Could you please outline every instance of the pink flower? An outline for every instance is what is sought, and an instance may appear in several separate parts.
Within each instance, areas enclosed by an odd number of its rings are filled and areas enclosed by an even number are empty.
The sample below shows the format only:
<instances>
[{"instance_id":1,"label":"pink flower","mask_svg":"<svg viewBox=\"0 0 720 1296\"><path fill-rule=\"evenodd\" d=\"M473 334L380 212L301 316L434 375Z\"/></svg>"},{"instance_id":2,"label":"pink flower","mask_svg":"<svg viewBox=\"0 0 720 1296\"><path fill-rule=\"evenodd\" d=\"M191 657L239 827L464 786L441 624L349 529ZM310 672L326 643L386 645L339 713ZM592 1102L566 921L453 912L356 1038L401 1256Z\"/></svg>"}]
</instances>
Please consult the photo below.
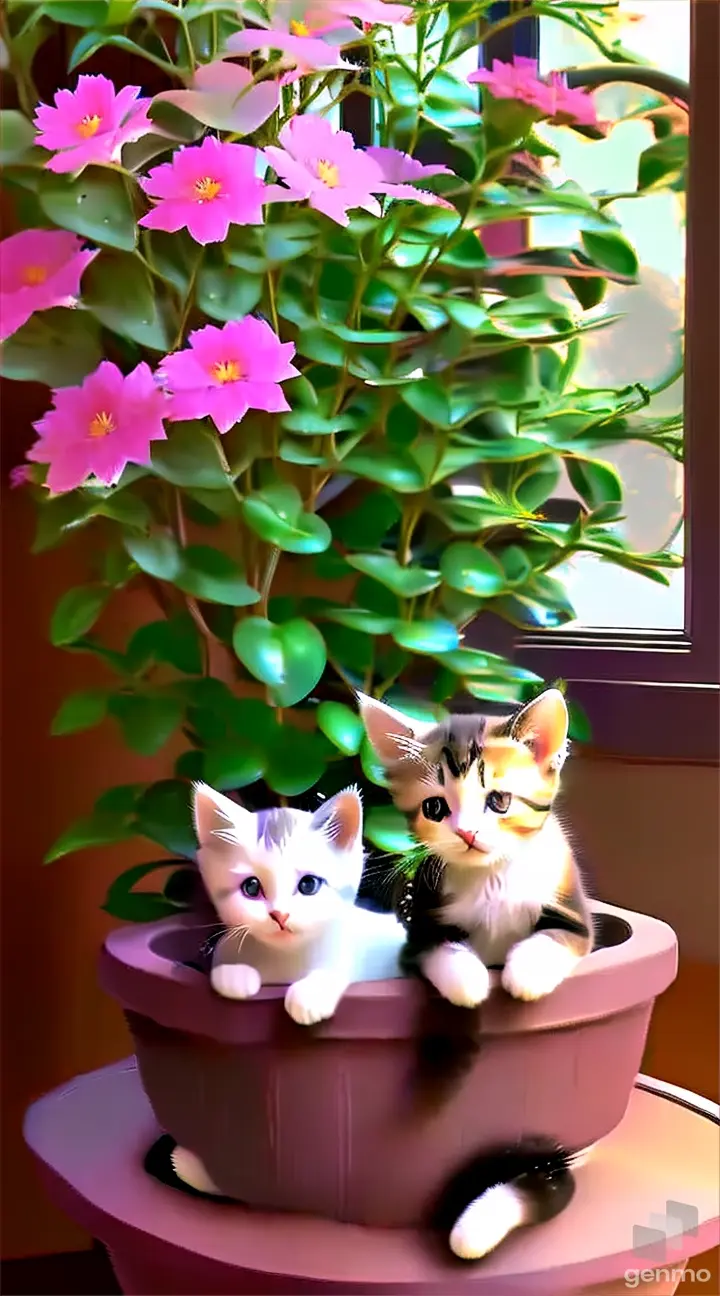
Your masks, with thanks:
<instances>
[{"instance_id":1,"label":"pink flower","mask_svg":"<svg viewBox=\"0 0 720 1296\"><path fill-rule=\"evenodd\" d=\"M21 464L10 469L8 476L11 489L15 489L32 482L32 471L27 464Z\"/></svg>"},{"instance_id":2,"label":"pink flower","mask_svg":"<svg viewBox=\"0 0 720 1296\"><path fill-rule=\"evenodd\" d=\"M593 100L584 91L569 89L563 74L552 72L549 83L539 78L537 60L520 57L516 57L511 64L495 59L491 70L483 68L471 73L468 78L469 83L482 83L495 99L514 99L524 103L535 110L538 119L545 118L552 124L575 124L594 125L598 123Z\"/></svg>"},{"instance_id":3,"label":"pink flower","mask_svg":"<svg viewBox=\"0 0 720 1296\"><path fill-rule=\"evenodd\" d=\"M290 408L279 385L282 381L299 376L299 372L290 362L295 352L294 343L281 343L267 322L248 315L241 320L229 322L221 328L209 325L191 333L188 348L165 357L156 376L172 394L168 417L173 420L192 420L210 416L221 435L243 418L249 408L279 413Z\"/></svg>"},{"instance_id":4,"label":"pink flower","mask_svg":"<svg viewBox=\"0 0 720 1296\"><path fill-rule=\"evenodd\" d=\"M80 487L92 476L105 485L115 485L128 463L147 465L150 461L150 442L166 438L162 420L167 411L167 397L158 389L147 363L140 363L126 378L112 362L105 361L77 387L61 389L53 392L54 407L35 426L39 439L26 455L29 460L49 465L46 484L54 495Z\"/></svg>"},{"instance_id":5,"label":"pink flower","mask_svg":"<svg viewBox=\"0 0 720 1296\"><path fill-rule=\"evenodd\" d=\"M550 77L551 88L554 92L555 97L554 112L549 124L560 125L581 125L598 126L598 120L595 105L590 95L583 90L569 88L564 74L553 72Z\"/></svg>"},{"instance_id":6,"label":"pink flower","mask_svg":"<svg viewBox=\"0 0 720 1296\"><path fill-rule=\"evenodd\" d=\"M414 12L411 6L394 3L386 3L382 0L314 0L276 0L274 22L280 22L298 35L314 35L325 34L347 25L343 20L356 19L371 26L378 24L391 25L408 22Z\"/></svg>"},{"instance_id":7,"label":"pink flower","mask_svg":"<svg viewBox=\"0 0 720 1296\"><path fill-rule=\"evenodd\" d=\"M233 35L227 40L226 52L238 55L246 55L265 48L279 51L282 56L280 62L283 67L296 69L294 73L287 74L281 78L280 84L288 84L314 71L346 68L352 70L353 65L343 59L338 48L333 47L322 40L306 35L299 35L274 28L270 29L247 29ZM354 28L351 38L357 39L357 33Z\"/></svg>"},{"instance_id":8,"label":"pink flower","mask_svg":"<svg viewBox=\"0 0 720 1296\"><path fill-rule=\"evenodd\" d=\"M104 75L80 75L75 92L59 89L54 98L55 108L41 103L37 108L34 123L39 132L35 144L58 154L45 163L54 172L72 172L92 163L107 163L119 160L122 146L150 132L154 127L146 115L151 99L138 99L140 87L128 86L116 92L113 83Z\"/></svg>"},{"instance_id":9,"label":"pink flower","mask_svg":"<svg viewBox=\"0 0 720 1296\"><path fill-rule=\"evenodd\" d=\"M0 243L0 340L4 340L19 329L35 312L58 306L72 306L79 294L80 280L85 269L98 254L98 250L82 251L82 240L70 231L31 229L12 235Z\"/></svg>"},{"instance_id":10,"label":"pink flower","mask_svg":"<svg viewBox=\"0 0 720 1296\"><path fill-rule=\"evenodd\" d=\"M220 60L196 68L190 89L165 91L155 96L154 102L170 102L200 122L212 128L244 135L250 134L264 124L280 104L279 82L270 79L254 84L251 72L246 68Z\"/></svg>"},{"instance_id":11,"label":"pink flower","mask_svg":"<svg viewBox=\"0 0 720 1296\"><path fill-rule=\"evenodd\" d=\"M365 150L366 154L379 164L383 177L383 185L374 190L399 199L411 199L427 205L433 204L453 208L451 204L441 197L425 190L415 188L413 182L420 179L440 174L453 174L449 168L441 165L424 165L409 155L399 150L372 145Z\"/></svg>"},{"instance_id":12,"label":"pink flower","mask_svg":"<svg viewBox=\"0 0 720 1296\"><path fill-rule=\"evenodd\" d=\"M200 244L223 241L227 236L230 224L262 225L264 185L256 173L259 151L248 146L221 142L210 135L198 145L176 150L172 160L151 170L148 177L138 182L147 194L161 201L137 223L145 227L173 232L186 227L194 240Z\"/></svg>"},{"instance_id":13,"label":"pink flower","mask_svg":"<svg viewBox=\"0 0 720 1296\"><path fill-rule=\"evenodd\" d=\"M270 146L264 150L265 156L278 175L289 187L287 200L307 198L311 206L341 225L349 225L348 209L362 208L374 215L381 215L379 204L372 194L383 190L384 178L379 164L362 150L355 147L352 135L344 131L334 131L327 120L311 114L295 116L284 128L279 137L282 148Z\"/></svg>"}]
</instances>

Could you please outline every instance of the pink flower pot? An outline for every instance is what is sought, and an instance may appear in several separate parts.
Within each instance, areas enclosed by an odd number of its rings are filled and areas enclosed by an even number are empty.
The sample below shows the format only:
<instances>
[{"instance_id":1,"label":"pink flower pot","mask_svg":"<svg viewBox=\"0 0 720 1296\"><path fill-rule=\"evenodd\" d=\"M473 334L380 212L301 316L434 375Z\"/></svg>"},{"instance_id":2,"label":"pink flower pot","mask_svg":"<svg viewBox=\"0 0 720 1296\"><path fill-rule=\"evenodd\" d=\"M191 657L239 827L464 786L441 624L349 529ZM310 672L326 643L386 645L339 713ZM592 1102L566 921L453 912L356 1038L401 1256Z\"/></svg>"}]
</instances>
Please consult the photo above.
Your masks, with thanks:
<instances>
[{"instance_id":1,"label":"pink flower pot","mask_svg":"<svg viewBox=\"0 0 720 1296\"><path fill-rule=\"evenodd\" d=\"M122 1004L133 1036L142 1083L160 1126L201 1158L220 1191L254 1208L308 1213L371 1226L419 1226L445 1181L470 1155L525 1133L555 1137L571 1149L585 1148L614 1129L624 1115L638 1071L654 1000L677 975L677 940L669 926L655 919L597 903L598 947L553 995L532 1005L513 1001L498 984L481 1010L481 1047L446 1104L428 1115L413 1107L410 1088L417 1057L417 1028L430 990L414 979L367 983L352 986L331 1021L310 1029L295 1025L284 1012L282 987L267 988L249 1002L224 1001L211 990L208 977L184 964L195 958L206 931L189 916L120 929L110 935L101 954L101 985Z\"/></svg>"}]
</instances>

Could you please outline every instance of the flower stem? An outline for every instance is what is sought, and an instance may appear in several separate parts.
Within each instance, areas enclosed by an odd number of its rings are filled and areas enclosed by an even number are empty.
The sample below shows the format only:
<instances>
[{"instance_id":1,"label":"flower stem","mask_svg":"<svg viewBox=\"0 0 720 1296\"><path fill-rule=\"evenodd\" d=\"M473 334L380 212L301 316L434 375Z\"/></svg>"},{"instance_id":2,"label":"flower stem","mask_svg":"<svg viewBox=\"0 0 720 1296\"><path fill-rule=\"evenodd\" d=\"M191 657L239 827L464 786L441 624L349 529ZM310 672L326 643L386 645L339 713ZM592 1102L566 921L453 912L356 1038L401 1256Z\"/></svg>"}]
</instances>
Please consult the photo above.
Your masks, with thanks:
<instances>
[{"instance_id":1,"label":"flower stem","mask_svg":"<svg viewBox=\"0 0 720 1296\"><path fill-rule=\"evenodd\" d=\"M273 546L271 550L263 578L261 590L261 596L259 608L260 615L267 619L269 599L272 585L277 568L280 556L280 550L277 546Z\"/></svg>"}]
</instances>

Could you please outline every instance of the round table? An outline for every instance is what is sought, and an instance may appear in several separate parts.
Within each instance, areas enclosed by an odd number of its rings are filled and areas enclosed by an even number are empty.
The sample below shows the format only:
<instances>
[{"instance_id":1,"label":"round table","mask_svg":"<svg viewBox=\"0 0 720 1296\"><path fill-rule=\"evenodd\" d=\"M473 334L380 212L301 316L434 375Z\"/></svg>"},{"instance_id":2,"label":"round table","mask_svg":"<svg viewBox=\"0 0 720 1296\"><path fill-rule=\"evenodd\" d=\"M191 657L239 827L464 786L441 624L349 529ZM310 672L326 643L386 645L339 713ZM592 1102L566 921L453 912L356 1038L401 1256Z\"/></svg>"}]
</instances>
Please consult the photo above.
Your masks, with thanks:
<instances>
[{"instance_id":1,"label":"round table","mask_svg":"<svg viewBox=\"0 0 720 1296\"><path fill-rule=\"evenodd\" d=\"M39 1163L48 1194L60 1208L107 1246L121 1287L130 1296L310 1296L314 1293L390 1296L563 1296L572 1293L601 1296L633 1290L665 1296L675 1290L688 1258L712 1248L720 1239L719 1205L720 1123L716 1104L651 1078L638 1077L625 1117L577 1173L577 1189L571 1204L559 1217L539 1227L516 1231L494 1254L474 1265L456 1261L428 1236L417 1231L371 1229L309 1217L260 1213L237 1205L192 1198L154 1180L143 1169L143 1157L159 1132L132 1058L78 1078L38 1100L26 1113L24 1135ZM707 1269L695 1272L694 1289L709 1296ZM679 1237L670 1220L680 1214L684 1231Z\"/></svg>"}]
</instances>

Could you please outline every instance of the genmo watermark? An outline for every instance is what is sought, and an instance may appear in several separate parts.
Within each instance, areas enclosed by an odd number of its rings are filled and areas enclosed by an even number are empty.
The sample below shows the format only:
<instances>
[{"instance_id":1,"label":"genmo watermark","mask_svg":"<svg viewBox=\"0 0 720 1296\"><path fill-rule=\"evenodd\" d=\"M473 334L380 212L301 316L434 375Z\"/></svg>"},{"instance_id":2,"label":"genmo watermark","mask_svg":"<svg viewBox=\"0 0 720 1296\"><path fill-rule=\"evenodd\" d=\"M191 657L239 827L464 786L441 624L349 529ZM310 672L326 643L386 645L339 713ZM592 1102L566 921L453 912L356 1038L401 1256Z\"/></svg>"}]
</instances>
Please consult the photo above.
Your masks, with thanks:
<instances>
[{"instance_id":1,"label":"genmo watermark","mask_svg":"<svg viewBox=\"0 0 720 1296\"><path fill-rule=\"evenodd\" d=\"M627 1269L624 1274L624 1281L628 1289L634 1289L644 1284L664 1282L677 1284L683 1279L690 1282L705 1283L712 1279L711 1271L706 1268L695 1270L681 1266L674 1268L665 1267L656 1269Z\"/></svg>"},{"instance_id":2,"label":"genmo watermark","mask_svg":"<svg viewBox=\"0 0 720 1296\"><path fill-rule=\"evenodd\" d=\"M705 1268L695 1270L685 1267L684 1260L692 1249L689 1239L697 1237L699 1218L697 1207L684 1203L667 1199L664 1213L651 1215L647 1224L633 1225L633 1255L645 1262L645 1266L626 1270L624 1276L625 1285L631 1290L645 1284L673 1281L676 1285L682 1278L691 1282L704 1283L711 1279L711 1271Z\"/></svg>"}]
</instances>

